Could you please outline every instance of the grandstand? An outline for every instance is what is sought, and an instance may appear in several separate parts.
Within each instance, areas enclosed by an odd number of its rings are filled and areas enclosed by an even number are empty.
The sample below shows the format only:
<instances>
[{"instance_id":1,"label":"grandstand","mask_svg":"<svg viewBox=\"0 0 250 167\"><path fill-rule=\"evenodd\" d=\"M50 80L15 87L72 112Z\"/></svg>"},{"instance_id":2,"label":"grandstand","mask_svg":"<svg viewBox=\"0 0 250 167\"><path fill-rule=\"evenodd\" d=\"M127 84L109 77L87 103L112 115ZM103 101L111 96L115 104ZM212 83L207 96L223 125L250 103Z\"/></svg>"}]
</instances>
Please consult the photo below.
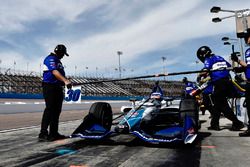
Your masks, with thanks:
<instances>
[{"instance_id":1,"label":"grandstand","mask_svg":"<svg viewBox=\"0 0 250 167\"><path fill-rule=\"evenodd\" d=\"M81 92L83 96L105 96L109 97L140 96L148 96L151 92L152 87L154 86L155 80L150 80L141 79L137 80L126 80L120 81L104 82L92 84L83 84L81 88ZM38 94L42 94L42 89L41 85L42 79L40 75L33 73L22 74L4 73L0 73L0 94L31 94L31 95ZM177 81L160 81L160 84L163 89L166 96L180 96L184 88L183 82ZM70 79L74 85L75 84L99 81L103 80L107 80L107 78L81 77L77 77L71 76Z\"/></svg>"}]
</instances>

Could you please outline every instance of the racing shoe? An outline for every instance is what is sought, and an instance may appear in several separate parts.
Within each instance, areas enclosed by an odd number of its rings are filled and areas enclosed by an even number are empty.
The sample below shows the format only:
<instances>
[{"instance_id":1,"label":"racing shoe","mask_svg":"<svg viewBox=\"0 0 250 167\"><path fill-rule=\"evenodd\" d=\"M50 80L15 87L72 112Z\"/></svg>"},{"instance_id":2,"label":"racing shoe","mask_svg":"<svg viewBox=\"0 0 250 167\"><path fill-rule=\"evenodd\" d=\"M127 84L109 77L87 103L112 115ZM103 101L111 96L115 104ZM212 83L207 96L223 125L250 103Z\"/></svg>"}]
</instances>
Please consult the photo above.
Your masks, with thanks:
<instances>
[{"instance_id":1,"label":"racing shoe","mask_svg":"<svg viewBox=\"0 0 250 167\"><path fill-rule=\"evenodd\" d=\"M250 135L250 129L247 129L247 130L241 133L239 133L239 136L242 137L249 137Z\"/></svg>"},{"instance_id":2,"label":"racing shoe","mask_svg":"<svg viewBox=\"0 0 250 167\"><path fill-rule=\"evenodd\" d=\"M60 140L68 138L68 137L65 136L58 133L54 135L49 135L48 140L51 141Z\"/></svg>"},{"instance_id":3,"label":"racing shoe","mask_svg":"<svg viewBox=\"0 0 250 167\"><path fill-rule=\"evenodd\" d=\"M207 128L209 129L207 130L211 130L220 131L221 130L219 126L211 126Z\"/></svg>"},{"instance_id":4,"label":"racing shoe","mask_svg":"<svg viewBox=\"0 0 250 167\"><path fill-rule=\"evenodd\" d=\"M47 135L49 134L44 133L40 133L38 137L38 140L41 141L48 141L49 136Z\"/></svg>"},{"instance_id":5,"label":"racing shoe","mask_svg":"<svg viewBox=\"0 0 250 167\"><path fill-rule=\"evenodd\" d=\"M244 124L241 122L237 123L233 123L233 124L230 130L233 131L238 131L243 128L244 128Z\"/></svg>"}]
</instances>

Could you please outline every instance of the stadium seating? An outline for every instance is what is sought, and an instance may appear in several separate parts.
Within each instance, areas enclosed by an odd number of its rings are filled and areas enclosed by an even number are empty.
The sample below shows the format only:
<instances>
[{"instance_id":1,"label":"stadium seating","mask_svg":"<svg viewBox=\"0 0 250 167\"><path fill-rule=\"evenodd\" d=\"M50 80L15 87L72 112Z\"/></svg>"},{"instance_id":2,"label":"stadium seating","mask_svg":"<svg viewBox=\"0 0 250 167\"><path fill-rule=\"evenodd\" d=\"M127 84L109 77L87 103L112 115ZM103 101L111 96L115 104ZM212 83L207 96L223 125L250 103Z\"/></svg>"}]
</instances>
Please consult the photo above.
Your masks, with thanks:
<instances>
[{"instance_id":1,"label":"stadium seating","mask_svg":"<svg viewBox=\"0 0 250 167\"><path fill-rule=\"evenodd\" d=\"M125 80L119 81L105 82L86 84L86 83L99 81L104 80L108 80L108 78L103 78L77 77L71 76L70 79L73 84L81 84L81 91L83 96L115 96L113 97L120 96L148 96L151 92L153 85L154 87L155 80L137 79L139 80ZM23 74L19 74L1 73L0 71L0 93L14 93L37 94L42 94L42 89L41 85L42 81L42 77L36 74L31 75ZM178 81L160 81L160 84L163 89L166 96L180 96L183 90L184 86L182 82Z\"/></svg>"}]
</instances>

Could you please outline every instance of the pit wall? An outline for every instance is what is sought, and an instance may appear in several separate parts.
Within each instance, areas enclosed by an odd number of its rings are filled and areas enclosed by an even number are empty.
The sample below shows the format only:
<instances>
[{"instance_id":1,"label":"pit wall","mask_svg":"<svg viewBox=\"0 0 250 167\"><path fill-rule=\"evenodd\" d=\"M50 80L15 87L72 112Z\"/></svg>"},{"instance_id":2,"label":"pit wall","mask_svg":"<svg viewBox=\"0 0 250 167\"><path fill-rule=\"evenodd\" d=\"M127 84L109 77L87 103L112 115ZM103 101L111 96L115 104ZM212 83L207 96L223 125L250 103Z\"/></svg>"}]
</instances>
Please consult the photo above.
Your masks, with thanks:
<instances>
[{"instance_id":1,"label":"pit wall","mask_svg":"<svg viewBox=\"0 0 250 167\"><path fill-rule=\"evenodd\" d=\"M81 100L129 100L131 98L141 99L144 97L140 96L83 96L82 95ZM43 99L43 95L41 94L24 94L8 93L0 93L0 98L4 98L17 99Z\"/></svg>"}]
</instances>

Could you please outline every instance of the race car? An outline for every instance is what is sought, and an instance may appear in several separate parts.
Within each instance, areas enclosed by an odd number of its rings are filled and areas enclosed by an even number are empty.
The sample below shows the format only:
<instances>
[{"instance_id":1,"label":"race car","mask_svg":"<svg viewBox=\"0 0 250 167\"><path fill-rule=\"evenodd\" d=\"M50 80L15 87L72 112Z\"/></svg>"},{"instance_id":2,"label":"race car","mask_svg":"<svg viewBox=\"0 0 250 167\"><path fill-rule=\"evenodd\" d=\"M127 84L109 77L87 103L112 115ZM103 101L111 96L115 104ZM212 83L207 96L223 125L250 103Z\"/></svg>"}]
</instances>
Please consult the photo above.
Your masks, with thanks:
<instances>
[{"instance_id":1,"label":"race car","mask_svg":"<svg viewBox=\"0 0 250 167\"><path fill-rule=\"evenodd\" d=\"M131 134L146 142L153 143L164 143L181 142L187 144L193 143L197 137L199 125L198 116L198 106L195 99L179 99L165 98L149 97L149 98L138 101L133 100L132 106L126 106L122 107L122 114L119 116L113 119L112 109L109 103L103 102L96 102L91 105L88 115L84 118L82 123L76 129L72 134L71 137L78 137L88 139L99 139L99 140L121 134ZM122 117L117 124L113 121Z\"/></svg>"}]
</instances>

